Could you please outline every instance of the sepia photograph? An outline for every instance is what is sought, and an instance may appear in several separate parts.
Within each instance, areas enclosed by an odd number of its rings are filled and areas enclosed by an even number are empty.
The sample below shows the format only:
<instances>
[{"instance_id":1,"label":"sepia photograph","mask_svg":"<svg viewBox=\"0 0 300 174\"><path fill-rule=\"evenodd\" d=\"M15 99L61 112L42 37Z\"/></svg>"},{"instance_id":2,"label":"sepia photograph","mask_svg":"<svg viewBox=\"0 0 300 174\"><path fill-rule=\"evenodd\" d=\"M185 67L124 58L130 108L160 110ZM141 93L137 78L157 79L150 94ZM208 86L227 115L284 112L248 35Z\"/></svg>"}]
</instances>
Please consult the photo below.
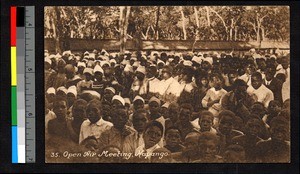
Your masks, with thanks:
<instances>
[{"instance_id":1,"label":"sepia photograph","mask_svg":"<svg viewBox=\"0 0 300 174\"><path fill-rule=\"evenodd\" d=\"M290 93L290 6L44 6L44 81L45 103L45 163L291 163Z\"/></svg>"}]
</instances>

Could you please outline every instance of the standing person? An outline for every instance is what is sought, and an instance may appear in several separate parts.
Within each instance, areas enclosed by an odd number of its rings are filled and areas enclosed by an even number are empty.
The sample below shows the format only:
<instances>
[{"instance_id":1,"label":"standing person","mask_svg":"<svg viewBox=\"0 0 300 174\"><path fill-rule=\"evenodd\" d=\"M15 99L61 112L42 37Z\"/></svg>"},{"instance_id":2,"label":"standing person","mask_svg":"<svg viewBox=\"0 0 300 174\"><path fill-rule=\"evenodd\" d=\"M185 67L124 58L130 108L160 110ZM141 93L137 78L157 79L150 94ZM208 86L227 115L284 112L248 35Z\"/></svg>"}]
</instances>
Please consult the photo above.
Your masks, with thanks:
<instances>
[{"instance_id":1,"label":"standing person","mask_svg":"<svg viewBox=\"0 0 300 174\"><path fill-rule=\"evenodd\" d=\"M220 99L228 92L222 88L223 83L223 79L221 75L219 74L212 74L211 77L210 82L212 87L208 90L205 96L202 100L202 104L204 108L206 108L216 116L219 114L217 113L221 110Z\"/></svg>"},{"instance_id":2,"label":"standing person","mask_svg":"<svg viewBox=\"0 0 300 174\"><path fill-rule=\"evenodd\" d=\"M163 147L164 143L163 141L165 129L165 118L161 115L160 110L161 101L157 98L156 97L152 97L149 101L150 120L153 121L157 121L161 123L163 127L163 132L161 141L159 143L160 146Z\"/></svg>"},{"instance_id":3,"label":"standing person","mask_svg":"<svg viewBox=\"0 0 300 174\"><path fill-rule=\"evenodd\" d=\"M53 135L69 139L69 134L68 134L66 118L67 116L67 102L65 98L60 97L56 97L56 98L53 105L53 112L55 113L56 117L48 122L48 133L51 135Z\"/></svg>"},{"instance_id":4,"label":"standing person","mask_svg":"<svg viewBox=\"0 0 300 174\"><path fill-rule=\"evenodd\" d=\"M157 67L153 64L152 64L146 69L147 71L146 75L147 79L147 80L140 92L141 96L147 100L148 100L152 97L157 93L157 88L159 84L160 81L156 78L157 74Z\"/></svg>"},{"instance_id":5,"label":"standing person","mask_svg":"<svg viewBox=\"0 0 300 174\"><path fill-rule=\"evenodd\" d=\"M81 126L83 122L87 119L86 117L86 113L87 103L85 100L81 99L76 99L72 107L70 115L67 119L67 126L71 137L74 142L78 143Z\"/></svg>"},{"instance_id":6,"label":"standing person","mask_svg":"<svg viewBox=\"0 0 300 174\"><path fill-rule=\"evenodd\" d=\"M44 79L46 84L45 87L45 92L49 87L53 86L47 81L49 81L49 77L52 77L50 76L56 72L51 68L51 66L52 62L50 58L49 57L45 57L44 66L44 71L45 77Z\"/></svg>"},{"instance_id":7,"label":"standing person","mask_svg":"<svg viewBox=\"0 0 300 174\"><path fill-rule=\"evenodd\" d=\"M196 78L196 83L197 87L195 91L194 100L194 110L197 112L203 109L202 103L202 99L205 97L207 92L210 87L209 88L209 83L208 76L206 75L202 75L204 76L200 76Z\"/></svg>"},{"instance_id":8,"label":"standing person","mask_svg":"<svg viewBox=\"0 0 300 174\"><path fill-rule=\"evenodd\" d=\"M112 127L112 123L109 122L102 119L102 108L100 100L94 99L88 103L86 113L87 113L87 117L88 119L83 122L80 129L79 140L79 144L85 139L91 136L93 136L97 139L99 139L101 137L102 133L111 128Z\"/></svg>"},{"instance_id":9,"label":"standing person","mask_svg":"<svg viewBox=\"0 0 300 174\"><path fill-rule=\"evenodd\" d=\"M146 88L145 90L146 86L145 84L147 83L146 72L146 70L144 66L139 66L135 72L135 77L136 75L135 79L132 84L131 90L132 94L132 98L133 98L137 95L141 95L145 94Z\"/></svg>"},{"instance_id":10,"label":"standing person","mask_svg":"<svg viewBox=\"0 0 300 174\"><path fill-rule=\"evenodd\" d=\"M106 88L105 84L103 80L103 76L104 72L102 68L98 65L96 65L93 70L95 80L94 78L94 81L92 82L92 86L91 88L97 92L102 96L103 96L104 90Z\"/></svg>"},{"instance_id":11,"label":"standing person","mask_svg":"<svg viewBox=\"0 0 300 174\"><path fill-rule=\"evenodd\" d=\"M257 72L256 72L252 74L251 79L251 86L248 87L247 92L250 95L254 95L257 97L257 101L263 103L263 105L267 108L271 100L274 100L274 96L272 91L266 87L263 83L263 81L261 73Z\"/></svg>"},{"instance_id":12,"label":"standing person","mask_svg":"<svg viewBox=\"0 0 300 174\"><path fill-rule=\"evenodd\" d=\"M236 79L237 81L238 77L238 72L235 70L229 70L228 75L227 73L228 81L228 86L224 86L224 89L228 92L232 91L233 89L233 85Z\"/></svg>"},{"instance_id":13,"label":"standing person","mask_svg":"<svg viewBox=\"0 0 300 174\"><path fill-rule=\"evenodd\" d=\"M158 94L159 92L162 101L166 102L170 102L177 101L177 99L181 93L180 86L180 84L172 77L173 69L171 66L164 66L162 70L162 75L163 79L161 81L159 85Z\"/></svg>"},{"instance_id":14,"label":"standing person","mask_svg":"<svg viewBox=\"0 0 300 174\"><path fill-rule=\"evenodd\" d=\"M139 147L140 146L144 145L143 132L144 134L145 128L146 126L149 120L148 121L149 114L147 110L142 109L138 109L133 113L132 120L133 126L136 131L135 134L135 148Z\"/></svg>"},{"instance_id":15,"label":"standing person","mask_svg":"<svg viewBox=\"0 0 300 174\"><path fill-rule=\"evenodd\" d=\"M163 127L161 123L157 121L151 121L146 125L145 130L143 136L144 141L144 145L139 146L135 151L135 156L140 158L144 158L147 160L151 160L152 155L153 151L161 147L159 144L160 140L162 139L163 133Z\"/></svg>"},{"instance_id":16,"label":"standing person","mask_svg":"<svg viewBox=\"0 0 300 174\"><path fill-rule=\"evenodd\" d=\"M191 115L193 111L193 108L191 104L185 103L180 106L179 113L178 121L173 125L179 129L181 133L181 137L186 137L187 134L194 131L194 127L190 121Z\"/></svg>"},{"instance_id":17,"label":"standing person","mask_svg":"<svg viewBox=\"0 0 300 174\"><path fill-rule=\"evenodd\" d=\"M135 130L132 128L126 125L126 124L128 120L128 114L126 110L124 109L116 109L111 112L111 118L113 125L110 129L105 130L103 133L100 137L98 142L99 148L99 149L103 149L102 148L110 145L114 145L120 148L121 152L126 153L134 153L135 149L135 145L134 143L136 138L135 135Z\"/></svg>"},{"instance_id":18,"label":"standing person","mask_svg":"<svg viewBox=\"0 0 300 174\"><path fill-rule=\"evenodd\" d=\"M69 64L68 63L65 67L65 72L67 80L66 81L66 88L70 88L68 87L75 85L73 86L77 86L77 83L82 80L79 76L75 74L75 67L73 65Z\"/></svg>"},{"instance_id":19,"label":"standing person","mask_svg":"<svg viewBox=\"0 0 300 174\"><path fill-rule=\"evenodd\" d=\"M61 86L65 86L66 84L67 76L66 78L65 69L66 64L65 61L63 59L59 59L57 65L57 72L51 74L51 75L48 80L49 81L45 81L47 87L48 86L53 87L55 89L56 89Z\"/></svg>"},{"instance_id":20,"label":"standing person","mask_svg":"<svg viewBox=\"0 0 300 174\"><path fill-rule=\"evenodd\" d=\"M279 79L275 78L276 68L275 66L269 66L266 68L265 75L265 79L264 83L266 87L272 91L274 95L274 100L276 100L280 102L281 104L283 103L282 98L282 86L283 84Z\"/></svg>"},{"instance_id":21,"label":"standing person","mask_svg":"<svg viewBox=\"0 0 300 174\"><path fill-rule=\"evenodd\" d=\"M179 109L180 109L178 104L176 102L172 102L172 104L171 102L168 108L168 118L167 116L165 124L167 130L169 127L173 127L178 120L180 111Z\"/></svg>"},{"instance_id":22,"label":"standing person","mask_svg":"<svg viewBox=\"0 0 300 174\"><path fill-rule=\"evenodd\" d=\"M183 147L182 142L181 133L179 129L175 127L171 127L167 129L166 129L165 133L166 145L165 144L164 148L168 149L171 153L180 152L183 150L184 146Z\"/></svg>"},{"instance_id":23,"label":"standing person","mask_svg":"<svg viewBox=\"0 0 300 174\"><path fill-rule=\"evenodd\" d=\"M80 94L86 90L90 90L92 89L93 77L93 69L89 68L85 68L83 72L83 74L85 77L85 79L79 82L78 82L77 86L77 90L79 94Z\"/></svg>"},{"instance_id":24,"label":"standing person","mask_svg":"<svg viewBox=\"0 0 300 174\"><path fill-rule=\"evenodd\" d=\"M257 97L254 95L250 96L247 92L248 84L247 86L246 82L240 79L236 79L232 86L232 91L229 92L225 94L221 100L221 104L223 109L232 111L234 113L238 116L240 117L246 122L249 117L250 113L250 109L253 104L257 101Z\"/></svg>"}]
</instances>

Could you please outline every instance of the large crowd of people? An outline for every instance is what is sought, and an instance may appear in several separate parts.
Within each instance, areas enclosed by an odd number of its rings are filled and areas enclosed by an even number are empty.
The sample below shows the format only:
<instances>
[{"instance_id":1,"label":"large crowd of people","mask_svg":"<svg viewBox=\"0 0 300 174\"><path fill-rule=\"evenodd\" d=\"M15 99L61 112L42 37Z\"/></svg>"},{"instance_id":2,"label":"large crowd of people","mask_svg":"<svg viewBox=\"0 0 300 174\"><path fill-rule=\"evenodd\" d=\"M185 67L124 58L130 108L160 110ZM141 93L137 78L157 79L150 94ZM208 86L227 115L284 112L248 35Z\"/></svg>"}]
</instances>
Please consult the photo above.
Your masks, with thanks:
<instances>
[{"instance_id":1,"label":"large crowd of people","mask_svg":"<svg viewBox=\"0 0 300 174\"><path fill-rule=\"evenodd\" d=\"M290 162L290 57L289 53L281 54L252 49L241 54L220 52L140 51L127 51L123 53L109 52L103 49L83 52L64 51L62 54L45 51L44 64L45 82L45 114L46 162L116 162L189 163L257 163Z\"/></svg>"}]
</instances>

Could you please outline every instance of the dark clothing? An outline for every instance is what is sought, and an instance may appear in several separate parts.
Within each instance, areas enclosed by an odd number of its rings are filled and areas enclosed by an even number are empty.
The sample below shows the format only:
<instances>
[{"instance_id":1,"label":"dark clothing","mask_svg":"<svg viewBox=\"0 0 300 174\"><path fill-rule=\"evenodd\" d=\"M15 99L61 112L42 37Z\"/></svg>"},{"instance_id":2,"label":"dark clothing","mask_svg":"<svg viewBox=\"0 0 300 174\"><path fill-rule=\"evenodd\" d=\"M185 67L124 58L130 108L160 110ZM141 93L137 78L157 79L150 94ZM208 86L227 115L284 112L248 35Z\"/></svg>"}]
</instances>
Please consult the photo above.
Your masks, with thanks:
<instances>
[{"instance_id":1,"label":"dark clothing","mask_svg":"<svg viewBox=\"0 0 300 174\"><path fill-rule=\"evenodd\" d=\"M171 153L177 152L181 152L183 149L185 147L179 144L178 146L174 147L170 147L169 145L165 145L164 148L168 149Z\"/></svg>"},{"instance_id":2,"label":"dark clothing","mask_svg":"<svg viewBox=\"0 0 300 174\"><path fill-rule=\"evenodd\" d=\"M189 121L188 124L185 125L183 124L179 121L176 123L175 122L175 127L177 127L181 132L181 138L184 139L185 139L186 135L191 132L195 131L194 128L194 127Z\"/></svg>"},{"instance_id":3,"label":"dark clothing","mask_svg":"<svg viewBox=\"0 0 300 174\"><path fill-rule=\"evenodd\" d=\"M272 140L265 140L267 141L262 140L264 141L259 141L256 145L256 157L257 161L255 162L270 163L275 163L273 162L280 163L286 163L290 162L290 144L286 142L275 142Z\"/></svg>"},{"instance_id":4,"label":"dark clothing","mask_svg":"<svg viewBox=\"0 0 300 174\"><path fill-rule=\"evenodd\" d=\"M67 124L65 120L60 120L56 118L54 119L49 121L48 124L48 133L51 134L56 135L62 137L69 138L68 130L67 128Z\"/></svg>"},{"instance_id":5,"label":"dark clothing","mask_svg":"<svg viewBox=\"0 0 300 174\"><path fill-rule=\"evenodd\" d=\"M238 116L243 119L244 123L245 122L249 119L250 113L250 108L254 103L256 100L254 97L247 94L246 95L244 100L240 101L235 97L235 93L232 91L224 95L221 101L221 106L222 104L223 109L229 110L233 112Z\"/></svg>"},{"instance_id":6,"label":"dark clothing","mask_svg":"<svg viewBox=\"0 0 300 174\"><path fill-rule=\"evenodd\" d=\"M265 86L271 90L273 92L274 96L274 100L276 100L280 102L281 103L283 103L282 98L282 88L283 84L282 81L278 80L280 79L275 78L274 77L269 85L265 84Z\"/></svg>"},{"instance_id":7,"label":"dark clothing","mask_svg":"<svg viewBox=\"0 0 300 174\"><path fill-rule=\"evenodd\" d=\"M237 144L243 147L245 151L246 162L255 162L256 158L256 152L254 147L256 146L257 142L261 141L262 139L258 137L252 137L245 135L239 135L241 136L237 136L232 139L232 144Z\"/></svg>"}]
</instances>

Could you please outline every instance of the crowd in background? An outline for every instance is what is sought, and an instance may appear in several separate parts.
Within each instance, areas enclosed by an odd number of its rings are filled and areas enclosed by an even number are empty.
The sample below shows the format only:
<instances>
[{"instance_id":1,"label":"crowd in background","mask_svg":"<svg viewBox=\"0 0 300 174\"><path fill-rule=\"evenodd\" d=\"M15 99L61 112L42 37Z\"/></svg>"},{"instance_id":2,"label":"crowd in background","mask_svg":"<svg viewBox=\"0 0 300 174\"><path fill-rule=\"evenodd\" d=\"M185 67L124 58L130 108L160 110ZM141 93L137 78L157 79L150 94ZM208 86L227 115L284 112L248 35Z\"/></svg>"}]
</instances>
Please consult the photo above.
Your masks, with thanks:
<instances>
[{"instance_id":1,"label":"crowd in background","mask_svg":"<svg viewBox=\"0 0 300 174\"><path fill-rule=\"evenodd\" d=\"M203 52L157 51L133 52L127 51L123 54L114 52L109 53L104 49L81 53L74 53L69 50L62 53L51 53L45 50L44 64L45 80L45 122L46 144L46 161L51 162L134 162L202 163L261 162L290 162L290 55L266 52L253 49L240 54L221 52ZM82 156L68 158L67 152L94 152L100 155L88 159Z\"/></svg>"}]
</instances>

